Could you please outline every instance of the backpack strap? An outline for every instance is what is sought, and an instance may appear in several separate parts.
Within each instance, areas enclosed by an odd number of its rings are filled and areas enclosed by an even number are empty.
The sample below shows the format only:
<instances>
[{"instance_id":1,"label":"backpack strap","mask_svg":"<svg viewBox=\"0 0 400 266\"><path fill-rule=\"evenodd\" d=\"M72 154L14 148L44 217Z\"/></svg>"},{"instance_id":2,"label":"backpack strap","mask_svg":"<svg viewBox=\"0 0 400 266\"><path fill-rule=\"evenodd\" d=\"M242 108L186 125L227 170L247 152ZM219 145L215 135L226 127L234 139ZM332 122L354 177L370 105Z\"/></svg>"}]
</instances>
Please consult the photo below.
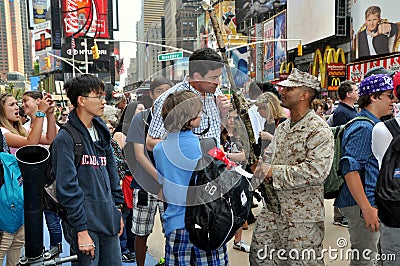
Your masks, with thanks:
<instances>
[{"instance_id":1,"label":"backpack strap","mask_svg":"<svg viewBox=\"0 0 400 266\"><path fill-rule=\"evenodd\" d=\"M393 138L393 140L396 136L400 135L400 128L395 118L394 118L384 121L385 126L387 127L391 134Z\"/></svg>"},{"instance_id":2,"label":"backpack strap","mask_svg":"<svg viewBox=\"0 0 400 266\"><path fill-rule=\"evenodd\" d=\"M147 109L141 112L141 114L144 125L145 139L147 136L147 135L149 128L152 117L151 116L151 108Z\"/></svg>"},{"instance_id":3,"label":"backpack strap","mask_svg":"<svg viewBox=\"0 0 400 266\"><path fill-rule=\"evenodd\" d=\"M358 121L367 121L371 123L373 125L375 124L372 119L368 118L370 117L362 116L356 116L356 117L352 119L348 122L346 123L345 128L346 130L353 122Z\"/></svg>"},{"instance_id":4,"label":"backpack strap","mask_svg":"<svg viewBox=\"0 0 400 266\"><path fill-rule=\"evenodd\" d=\"M0 138L1 142L0 147L0 152L4 152L4 148L3 146L4 142L3 144L4 138L4 137L0 128Z\"/></svg>"},{"instance_id":5,"label":"backpack strap","mask_svg":"<svg viewBox=\"0 0 400 266\"><path fill-rule=\"evenodd\" d=\"M74 127L68 122L61 127L61 129L65 129L72 137L74 141L74 150L75 158L74 163L77 169L79 165L83 155L83 142L80 134L75 127Z\"/></svg>"}]
</instances>

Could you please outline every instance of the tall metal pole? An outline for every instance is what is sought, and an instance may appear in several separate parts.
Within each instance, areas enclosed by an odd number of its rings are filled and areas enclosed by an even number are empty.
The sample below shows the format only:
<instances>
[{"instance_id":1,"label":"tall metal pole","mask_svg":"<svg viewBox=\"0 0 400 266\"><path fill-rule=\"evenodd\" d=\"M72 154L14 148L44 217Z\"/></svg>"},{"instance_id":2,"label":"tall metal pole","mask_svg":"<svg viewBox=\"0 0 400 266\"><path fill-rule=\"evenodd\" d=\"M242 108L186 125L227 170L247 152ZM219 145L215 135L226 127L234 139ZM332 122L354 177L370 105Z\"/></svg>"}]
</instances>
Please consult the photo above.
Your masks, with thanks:
<instances>
[{"instance_id":1,"label":"tall metal pole","mask_svg":"<svg viewBox=\"0 0 400 266\"><path fill-rule=\"evenodd\" d=\"M72 72L74 78L75 76L75 59L74 52L75 54L75 50L73 47L72 52L72 65L73 65L72 69L73 73Z\"/></svg>"},{"instance_id":2,"label":"tall metal pole","mask_svg":"<svg viewBox=\"0 0 400 266\"><path fill-rule=\"evenodd\" d=\"M87 44L87 40L85 37L84 39L85 55L85 72L86 74L90 73L88 71L88 56L87 52L88 54Z\"/></svg>"},{"instance_id":3,"label":"tall metal pole","mask_svg":"<svg viewBox=\"0 0 400 266\"><path fill-rule=\"evenodd\" d=\"M224 62L228 79L230 83L230 88L234 91L236 91L236 85L234 81L233 75L229 64L228 59L226 52L226 48L223 40L222 33L214 8L210 6L207 10L210 16L210 17L214 31L219 49Z\"/></svg>"}]
</instances>

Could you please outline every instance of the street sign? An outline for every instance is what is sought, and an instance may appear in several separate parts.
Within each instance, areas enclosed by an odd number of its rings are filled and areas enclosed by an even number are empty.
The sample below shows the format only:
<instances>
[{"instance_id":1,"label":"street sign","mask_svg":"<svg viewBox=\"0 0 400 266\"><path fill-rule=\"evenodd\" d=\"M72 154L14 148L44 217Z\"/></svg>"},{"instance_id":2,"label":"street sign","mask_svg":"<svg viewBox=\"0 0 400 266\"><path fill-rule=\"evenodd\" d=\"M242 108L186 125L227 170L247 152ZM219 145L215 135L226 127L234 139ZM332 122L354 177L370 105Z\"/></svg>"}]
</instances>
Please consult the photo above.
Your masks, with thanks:
<instances>
[{"instance_id":1,"label":"street sign","mask_svg":"<svg viewBox=\"0 0 400 266\"><path fill-rule=\"evenodd\" d=\"M178 51L180 52L176 52L163 54L158 55L158 60L159 62L163 61L167 61L172 60L179 59L183 58L183 51Z\"/></svg>"}]
</instances>

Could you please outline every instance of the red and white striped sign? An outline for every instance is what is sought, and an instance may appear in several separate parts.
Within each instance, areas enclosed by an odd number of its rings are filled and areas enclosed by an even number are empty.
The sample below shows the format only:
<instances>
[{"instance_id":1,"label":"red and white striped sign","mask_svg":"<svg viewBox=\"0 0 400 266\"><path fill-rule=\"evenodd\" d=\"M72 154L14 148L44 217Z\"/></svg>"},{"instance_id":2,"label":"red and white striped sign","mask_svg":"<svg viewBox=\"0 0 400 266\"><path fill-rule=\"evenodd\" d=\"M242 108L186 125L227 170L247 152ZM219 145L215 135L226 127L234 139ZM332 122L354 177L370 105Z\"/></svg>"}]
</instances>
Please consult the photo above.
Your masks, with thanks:
<instances>
[{"instance_id":1,"label":"red and white striped sign","mask_svg":"<svg viewBox=\"0 0 400 266\"><path fill-rule=\"evenodd\" d=\"M381 66L389 70L399 71L400 69L400 56L398 55L391 57L387 57L379 59L357 63L347 65L347 79L353 81L357 83L362 81L366 72L370 69L374 67Z\"/></svg>"}]
</instances>

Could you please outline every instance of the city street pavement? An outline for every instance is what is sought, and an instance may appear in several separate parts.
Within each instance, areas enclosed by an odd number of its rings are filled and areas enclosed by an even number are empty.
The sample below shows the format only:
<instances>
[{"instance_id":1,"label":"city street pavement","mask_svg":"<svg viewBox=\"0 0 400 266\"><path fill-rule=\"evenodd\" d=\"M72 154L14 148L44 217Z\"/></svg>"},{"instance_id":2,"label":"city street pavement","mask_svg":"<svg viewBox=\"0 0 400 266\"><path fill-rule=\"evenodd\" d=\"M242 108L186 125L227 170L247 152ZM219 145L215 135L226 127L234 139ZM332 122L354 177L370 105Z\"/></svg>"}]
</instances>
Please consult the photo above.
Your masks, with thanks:
<instances>
[{"instance_id":1,"label":"city street pavement","mask_svg":"<svg viewBox=\"0 0 400 266\"><path fill-rule=\"evenodd\" d=\"M339 239L340 245L347 243L347 248L349 245L349 236L347 228L335 225L333 225L333 200L325 200L325 227L324 248L328 250L329 246L333 249L338 249L338 259L334 259L334 255L329 258L329 254L325 253L325 265L330 266L342 266L349 265L349 260L340 260L340 252L345 253L343 249L338 248L337 242ZM163 256L164 252L164 239L161 230L161 225L158 219L157 219L153 234L149 238L149 252L153 257L157 259ZM242 266L249 265L248 258L248 254L237 250L233 249L233 239L228 244L228 249L230 266ZM243 230L242 239L249 243L250 243L254 226L254 224L250 225L248 230ZM258 203L259 207L252 210L256 216L261 210L261 204ZM345 255L341 256L345 258Z\"/></svg>"},{"instance_id":2,"label":"city street pavement","mask_svg":"<svg viewBox=\"0 0 400 266\"><path fill-rule=\"evenodd\" d=\"M327 251L325 254L325 265L330 266L340 266L349 265L349 260L345 259L345 249L349 247L349 236L346 228L339 226L333 225L333 200L325 200L325 229L324 248L328 250L330 248L339 250L336 252L332 252L330 257ZM153 233L149 236L148 243L148 251L146 259L146 266L154 266L160 258L164 256L164 246L165 244L158 213ZM232 266L240 266L249 265L248 258L248 254L237 250L233 249L233 239L228 244L228 248L230 264ZM243 230L242 239L249 243L250 243L254 226L254 224L250 225L248 230ZM64 252L61 254L61 258L69 255L69 245L63 239L63 248ZM49 237L47 231L46 225L44 225L44 244L48 249L49 241ZM261 204L258 203L259 207L252 210L256 216L261 210ZM124 266L131 265L137 265L134 261L133 263L123 263ZM345 248L339 248L338 245ZM2 265L5 266L5 260ZM70 263L66 263L65 265L70 265ZM344 259L340 259L341 256Z\"/></svg>"}]
</instances>

